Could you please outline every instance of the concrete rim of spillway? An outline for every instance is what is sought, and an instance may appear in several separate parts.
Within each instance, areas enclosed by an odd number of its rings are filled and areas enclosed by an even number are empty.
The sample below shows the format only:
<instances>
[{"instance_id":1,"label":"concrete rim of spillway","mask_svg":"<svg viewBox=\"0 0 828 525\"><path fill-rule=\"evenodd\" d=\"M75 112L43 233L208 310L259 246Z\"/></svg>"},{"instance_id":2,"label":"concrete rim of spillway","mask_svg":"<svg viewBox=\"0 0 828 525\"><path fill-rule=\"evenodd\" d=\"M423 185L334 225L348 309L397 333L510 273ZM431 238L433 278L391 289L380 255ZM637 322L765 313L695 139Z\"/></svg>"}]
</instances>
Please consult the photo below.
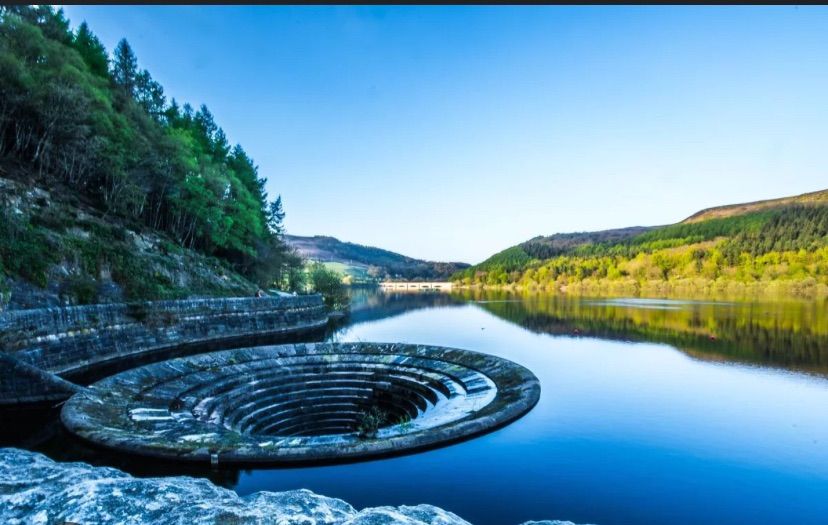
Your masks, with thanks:
<instances>
[{"instance_id":1,"label":"concrete rim of spillway","mask_svg":"<svg viewBox=\"0 0 828 525\"><path fill-rule=\"evenodd\" d=\"M279 465L349 461L408 453L454 443L497 429L525 415L537 402L541 393L538 379L526 368L506 359L468 350L423 345L361 342L292 344L235 349L173 359L125 371L95 383L88 390L74 395L64 406L60 416L65 427L77 437L109 449L156 458L238 465Z\"/></svg>"}]
</instances>

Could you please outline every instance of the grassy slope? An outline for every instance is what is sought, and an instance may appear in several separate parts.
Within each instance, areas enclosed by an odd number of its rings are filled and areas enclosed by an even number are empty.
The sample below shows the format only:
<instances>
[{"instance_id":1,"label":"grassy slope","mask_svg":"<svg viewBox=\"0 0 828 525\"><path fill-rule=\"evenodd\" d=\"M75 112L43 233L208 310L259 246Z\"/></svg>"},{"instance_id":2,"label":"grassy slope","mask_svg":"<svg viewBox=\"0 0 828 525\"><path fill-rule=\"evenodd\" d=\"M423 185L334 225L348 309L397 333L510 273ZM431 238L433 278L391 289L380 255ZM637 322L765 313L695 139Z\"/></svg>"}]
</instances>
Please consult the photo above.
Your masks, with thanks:
<instances>
[{"instance_id":1,"label":"grassy slope","mask_svg":"<svg viewBox=\"0 0 828 525\"><path fill-rule=\"evenodd\" d=\"M737 204L727 205L709 208L702 210L692 215L683 221L683 223L690 223L703 221L708 219L728 217L795 204L812 205L828 205L828 189L794 196Z\"/></svg>"},{"instance_id":2,"label":"grassy slope","mask_svg":"<svg viewBox=\"0 0 828 525\"><path fill-rule=\"evenodd\" d=\"M372 281L373 279L368 272L368 266L356 263L357 264L348 264L340 262L334 262L331 261L323 263L327 268L345 276L350 276L352 282L357 283L364 283Z\"/></svg>"}]
</instances>

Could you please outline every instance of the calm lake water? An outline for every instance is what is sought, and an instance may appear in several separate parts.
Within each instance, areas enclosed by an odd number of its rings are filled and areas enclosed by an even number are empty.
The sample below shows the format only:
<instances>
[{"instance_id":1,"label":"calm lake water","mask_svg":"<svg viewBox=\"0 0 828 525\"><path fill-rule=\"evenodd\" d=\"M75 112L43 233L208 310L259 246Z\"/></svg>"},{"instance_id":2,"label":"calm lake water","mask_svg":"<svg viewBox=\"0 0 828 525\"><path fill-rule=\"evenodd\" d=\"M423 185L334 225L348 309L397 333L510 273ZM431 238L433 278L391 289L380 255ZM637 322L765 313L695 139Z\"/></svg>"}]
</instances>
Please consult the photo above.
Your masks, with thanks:
<instances>
[{"instance_id":1,"label":"calm lake water","mask_svg":"<svg viewBox=\"0 0 828 525\"><path fill-rule=\"evenodd\" d=\"M531 369L540 379L543 394L537 406L522 419L493 433L441 449L395 458L343 465L283 469L203 472L110 456L79 446L60 432L40 441L29 435L17 438L59 459L78 459L117 466L139 475L182 473L204 475L241 493L302 488L344 499L357 507L429 503L452 511L476 525L515 525L529 519L568 519L579 523L616 524L828 524L828 305L824 302L734 302L569 298L539 294L522 296L499 292L427 294L355 290L351 321L327 336L334 341L391 341L432 344L476 350L508 358Z\"/></svg>"}]
</instances>

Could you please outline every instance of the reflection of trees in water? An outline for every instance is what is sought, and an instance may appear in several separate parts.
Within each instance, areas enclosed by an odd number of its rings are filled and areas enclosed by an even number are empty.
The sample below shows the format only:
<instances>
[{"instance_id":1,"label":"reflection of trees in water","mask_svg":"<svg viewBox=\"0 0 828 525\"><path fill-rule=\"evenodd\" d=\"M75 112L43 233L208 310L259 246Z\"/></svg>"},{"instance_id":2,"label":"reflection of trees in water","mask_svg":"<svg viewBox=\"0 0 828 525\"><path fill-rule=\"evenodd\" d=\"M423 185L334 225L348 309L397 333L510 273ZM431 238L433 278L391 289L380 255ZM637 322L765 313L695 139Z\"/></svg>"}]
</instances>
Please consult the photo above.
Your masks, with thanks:
<instances>
[{"instance_id":1,"label":"reflection of trees in water","mask_svg":"<svg viewBox=\"0 0 828 525\"><path fill-rule=\"evenodd\" d=\"M353 287L350 291L351 303L350 324L379 320L400 315L407 312L424 308L456 305L463 304L465 300L456 296L440 292L414 291L407 292L401 291L383 291L376 287Z\"/></svg>"},{"instance_id":2,"label":"reflection of trees in water","mask_svg":"<svg viewBox=\"0 0 828 525\"><path fill-rule=\"evenodd\" d=\"M351 324L379 320L422 308L457 305L476 300L479 307L503 319L519 325L533 332L557 335L581 335L616 340L648 341L670 344L695 357L710 360L730 360L828 374L828 303L821 301L736 302L688 301L618 301L539 293L519 293L502 290L462 289L447 293L381 291L375 288L352 288Z\"/></svg>"},{"instance_id":3,"label":"reflection of trees in water","mask_svg":"<svg viewBox=\"0 0 828 525\"><path fill-rule=\"evenodd\" d=\"M422 308L459 305L471 301L478 301L478 306L496 316L534 332L557 335L579 335L616 340L649 341L670 344L692 356L707 360L719 360L761 364L828 375L828 302L737 302L721 303L687 302L640 302L622 303L605 300L546 294L521 294L505 291L456 290L450 294L422 292L384 292L374 288L353 288L350 324L384 319ZM231 488L238 484L240 473L238 468L213 468L179 462L159 461L93 447L69 435L59 423L59 407L42 411L31 410L0 413L0 421L14 421L14 425L0 426L0 445L22 447L41 452L58 461L83 461L94 465L115 467L136 476L186 475L207 478L218 485Z\"/></svg>"},{"instance_id":4,"label":"reflection of trees in water","mask_svg":"<svg viewBox=\"0 0 828 525\"><path fill-rule=\"evenodd\" d=\"M698 358L732 360L828 374L828 305L824 302L739 302L717 303L710 302L616 303L612 301L543 294L518 294L501 291L464 290L456 294L467 299L482 301L477 305L492 314L538 333L580 335L618 340L650 341L670 344Z\"/></svg>"}]
</instances>

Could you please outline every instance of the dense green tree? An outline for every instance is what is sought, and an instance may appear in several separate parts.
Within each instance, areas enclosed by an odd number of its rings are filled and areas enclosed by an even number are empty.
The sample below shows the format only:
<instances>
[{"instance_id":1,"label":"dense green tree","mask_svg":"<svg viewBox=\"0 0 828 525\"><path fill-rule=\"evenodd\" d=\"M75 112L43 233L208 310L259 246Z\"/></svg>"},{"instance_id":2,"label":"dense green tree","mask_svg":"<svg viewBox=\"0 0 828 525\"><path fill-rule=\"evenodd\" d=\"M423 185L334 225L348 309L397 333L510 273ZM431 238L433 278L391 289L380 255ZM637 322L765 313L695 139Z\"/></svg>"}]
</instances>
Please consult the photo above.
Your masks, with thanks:
<instances>
[{"instance_id":1,"label":"dense green tree","mask_svg":"<svg viewBox=\"0 0 828 525\"><path fill-rule=\"evenodd\" d=\"M282 235L284 232L284 227L283 223L285 216L282 204L281 196L278 196L277 199L270 203L268 210L268 214L267 218L269 227L271 232L276 235Z\"/></svg>"},{"instance_id":2,"label":"dense green tree","mask_svg":"<svg viewBox=\"0 0 828 525\"><path fill-rule=\"evenodd\" d=\"M0 160L11 159L48 185L63 184L109 213L163 231L183 246L224 259L257 281L269 285L284 285L292 268L302 264L281 240L283 212L275 220L255 163L240 146L232 147L208 108L202 104L197 112L188 104L168 103L162 86L143 68L126 40L120 40L110 61L102 44L86 24L81 24L73 35L62 13L48 6L0 6Z\"/></svg>"},{"instance_id":3,"label":"dense green tree","mask_svg":"<svg viewBox=\"0 0 828 525\"><path fill-rule=\"evenodd\" d=\"M732 216L646 229L611 230L606 232L567 234L536 238L496 254L482 263L455 274L452 278L463 283L497 286L516 284L522 286L593 288L608 291L614 281L622 284L624 293L636 292L643 287L669 283L694 289L715 289L721 282L762 284L783 281L803 281L811 291L828 284L828 206L817 202L808 205L792 204ZM802 293L802 286L794 289L796 293Z\"/></svg>"},{"instance_id":4,"label":"dense green tree","mask_svg":"<svg viewBox=\"0 0 828 525\"><path fill-rule=\"evenodd\" d=\"M86 22L82 22L77 31L73 42L73 46L80 54L86 63L92 73L108 79L109 69L109 59L105 48L99 40L90 30Z\"/></svg>"},{"instance_id":5,"label":"dense green tree","mask_svg":"<svg viewBox=\"0 0 828 525\"><path fill-rule=\"evenodd\" d=\"M342 276L336 272L327 268L324 264L317 262L309 265L308 271L310 284L313 291L322 294L326 304L330 308L336 310L346 308L349 302L346 289L342 281Z\"/></svg>"},{"instance_id":6,"label":"dense green tree","mask_svg":"<svg viewBox=\"0 0 828 525\"><path fill-rule=\"evenodd\" d=\"M137 59L131 47L125 38L120 40L115 49L112 65L112 77L115 84L121 87L123 91L130 96L134 95L138 71Z\"/></svg>"},{"instance_id":7,"label":"dense green tree","mask_svg":"<svg viewBox=\"0 0 828 525\"><path fill-rule=\"evenodd\" d=\"M150 116L157 120L162 119L165 115L166 100L163 88L159 83L153 80L150 74L147 70L143 70L135 76L135 96L136 100Z\"/></svg>"}]
</instances>

